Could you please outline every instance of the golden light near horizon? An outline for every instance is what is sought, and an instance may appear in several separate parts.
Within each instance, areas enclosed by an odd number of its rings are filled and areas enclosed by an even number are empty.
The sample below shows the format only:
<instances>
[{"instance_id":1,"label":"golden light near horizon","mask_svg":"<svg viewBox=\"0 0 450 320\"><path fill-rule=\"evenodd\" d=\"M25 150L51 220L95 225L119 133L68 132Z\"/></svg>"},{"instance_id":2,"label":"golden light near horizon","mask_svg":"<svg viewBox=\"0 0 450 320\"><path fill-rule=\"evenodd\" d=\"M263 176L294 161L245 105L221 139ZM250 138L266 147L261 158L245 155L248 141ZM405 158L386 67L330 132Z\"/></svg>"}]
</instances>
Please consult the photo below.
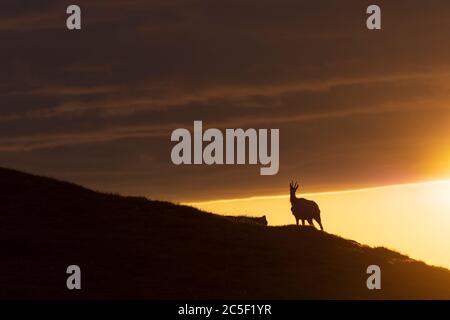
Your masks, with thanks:
<instances>
[{"instance_id":1,"label":"golden light near horizon","mask_svg":"<svg viewBox=\"0 0 450 320\"><path fill-rule=\"evenodd\" d=\"M372 246L383 246L400 252L430 264L446 267L450 269L450 180L437 181L377 187L364 189L302 194L296 195L316 201L320 207L325 231ZM219 214L240 215L266 215L270 225L284 225L296 223L290 211L288 189L285 195L191 203L187 204L201 209Z\"/></svg>"}]
</instances>

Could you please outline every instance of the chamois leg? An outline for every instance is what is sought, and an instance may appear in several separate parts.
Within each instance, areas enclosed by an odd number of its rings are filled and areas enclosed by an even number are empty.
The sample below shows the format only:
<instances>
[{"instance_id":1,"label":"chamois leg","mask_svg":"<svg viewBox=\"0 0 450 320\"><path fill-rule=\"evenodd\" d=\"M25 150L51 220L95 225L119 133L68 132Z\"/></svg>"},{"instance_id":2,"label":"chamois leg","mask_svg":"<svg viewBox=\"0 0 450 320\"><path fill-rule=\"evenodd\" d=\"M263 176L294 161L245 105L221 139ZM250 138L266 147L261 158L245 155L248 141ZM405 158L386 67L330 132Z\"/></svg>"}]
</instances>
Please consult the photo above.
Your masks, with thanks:
<instances>
[{"instance_id":1,"label":"chamois leg","mask_svg":"<svg viewBox=\"0 0 450 320\"><path fill-rule=\"evenodd\" d=\"M305 222L304 218L303 220L302 218L302 226L304 226Z\"/></svg>"},{"instance_id":2,"label":"chamois leg","mask_svg":"<svg viewBox=\"0 0 450 320\"><path fill-rule=\"evenodd\" d=\"M313 220L314 219L309 219L307 220L309 225L314 227Z\"/></svg>"},{"instance_id":3,"label":"chamois leg","mask_svg":"<svg viewBox=\"0 0 450 320\"><path fill-rule=\"evenodd\" d=\"M320 215L317 219L316 217L315 219L318 223L322 231L323 231L323 226L322 225Z\"/></svg>"},{"instance_id":4,"label":"chamois leg","mask_svg":"<svg viewBox=\"0 0 450 320\"><path fill-rule=\"evenodd\" d=\"M296 218L296 223L297 227L299 224L299 220L300 219Z\"/></svg>"}]
</instances>

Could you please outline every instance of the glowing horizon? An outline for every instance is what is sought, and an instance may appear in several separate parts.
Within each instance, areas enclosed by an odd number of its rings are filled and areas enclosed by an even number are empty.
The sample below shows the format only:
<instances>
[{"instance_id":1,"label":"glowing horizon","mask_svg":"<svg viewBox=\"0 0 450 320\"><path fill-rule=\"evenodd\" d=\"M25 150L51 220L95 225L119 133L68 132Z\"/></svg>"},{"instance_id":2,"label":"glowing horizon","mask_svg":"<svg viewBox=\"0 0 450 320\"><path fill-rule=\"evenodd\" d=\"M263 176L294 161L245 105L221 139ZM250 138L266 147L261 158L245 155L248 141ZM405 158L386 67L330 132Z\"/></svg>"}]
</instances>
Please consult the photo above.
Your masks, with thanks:
<instances>
[{"instance_id":1,"label":"glowing horizon","mask_svg":"<svg viewBox=\"0 0 450 320\"><path fill-rule=\"evenodd\" d=\"M327 191L313 192L305 193L297 192L303 196L314 196L323 195L342 194L360 192L375 190L380 190L401 187L416 186L433 183L448 183L450 179L442 179L438 180L433 180L417 182L394 184L384 185L378 186L350 189ZM242 201L262 200L271 199L282 199L289 198L289 194L283 194L281 195L275 195L259 196L238 198L222 199L202 201L196 201L182 202L183 205L195 206L195 204L208 204L229 202Z\"/></svg>"},{"instance_id":2,"label":"glowing horizon","mask_svg":"<svg viewBox=\"0 0 450 320\"><path fill-rule=\"evenodd\" d=\"M450 268L450 179L397 184L364 188L310 193L304 194L298 192L297 197L306 197L317 202L321 209L325 231L372 246L384 246L430 264ZM236 215L266 215L270 226L286 225L295 223L290 210L289 194L280 195L252 197L237 199L225 199L197 202L183 203L200 209L219 214Z\"/></svg>"}]
</instances>

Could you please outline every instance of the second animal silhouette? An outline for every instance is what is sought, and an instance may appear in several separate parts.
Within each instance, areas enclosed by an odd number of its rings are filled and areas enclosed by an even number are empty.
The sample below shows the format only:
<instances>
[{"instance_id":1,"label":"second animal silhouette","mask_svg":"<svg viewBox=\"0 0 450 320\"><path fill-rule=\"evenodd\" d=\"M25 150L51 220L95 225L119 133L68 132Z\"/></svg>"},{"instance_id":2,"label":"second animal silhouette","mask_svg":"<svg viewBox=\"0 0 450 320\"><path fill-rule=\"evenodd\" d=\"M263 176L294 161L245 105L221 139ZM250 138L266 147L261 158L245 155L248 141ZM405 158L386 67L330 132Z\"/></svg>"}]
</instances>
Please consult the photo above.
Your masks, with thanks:
<instances>
[{"instance_id":1,"label":"second animal silhouette","mask_svg":"<svg viewBox=\"0 0 450 320\"><path fill-rule=\"evenodd\" d=\"M298 183L290 182L290 194L291 210L296 220L296 224L298 225L300 220L302 220L302 225L304 225L305 219L309 224L313 226L313 220L317 221L322 231L323 227L321 222L320 211L319 206L313 201L302 198L297 198L295 194L298 188Z\"/></svg>"}]
</instances>

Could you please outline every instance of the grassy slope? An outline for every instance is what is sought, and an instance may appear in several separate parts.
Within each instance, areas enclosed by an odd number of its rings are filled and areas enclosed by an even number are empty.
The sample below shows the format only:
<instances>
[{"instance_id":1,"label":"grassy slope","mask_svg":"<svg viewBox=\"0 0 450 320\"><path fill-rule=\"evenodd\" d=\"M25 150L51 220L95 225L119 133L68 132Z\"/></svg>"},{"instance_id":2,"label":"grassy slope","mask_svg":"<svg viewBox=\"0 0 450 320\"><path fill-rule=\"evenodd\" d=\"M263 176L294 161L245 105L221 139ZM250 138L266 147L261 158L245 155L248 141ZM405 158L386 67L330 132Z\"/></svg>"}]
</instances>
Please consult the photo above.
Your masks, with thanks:
<instances>
[{"instance_id":1,"label":"grassy slope","mask_svg":"<svg viewBox=\"0 0 450 320\"><path fill-rule=\"evenodd\" d=\"M450 272L444 269L434 268L383 248L371 248L314 229L291 226L279 227L267 227L233 222L219 216L202 212L192 208L164 202L97 193L75 185L0 168L0 298L241 298L384 298L450 298ZM68 291L65 286L65 268L71 264L79 264L82 269L82 291ZM382 291L370 291L366 289L366 267L371 264L379 264L382 270Z\"/></svg>"}]
</instances>

